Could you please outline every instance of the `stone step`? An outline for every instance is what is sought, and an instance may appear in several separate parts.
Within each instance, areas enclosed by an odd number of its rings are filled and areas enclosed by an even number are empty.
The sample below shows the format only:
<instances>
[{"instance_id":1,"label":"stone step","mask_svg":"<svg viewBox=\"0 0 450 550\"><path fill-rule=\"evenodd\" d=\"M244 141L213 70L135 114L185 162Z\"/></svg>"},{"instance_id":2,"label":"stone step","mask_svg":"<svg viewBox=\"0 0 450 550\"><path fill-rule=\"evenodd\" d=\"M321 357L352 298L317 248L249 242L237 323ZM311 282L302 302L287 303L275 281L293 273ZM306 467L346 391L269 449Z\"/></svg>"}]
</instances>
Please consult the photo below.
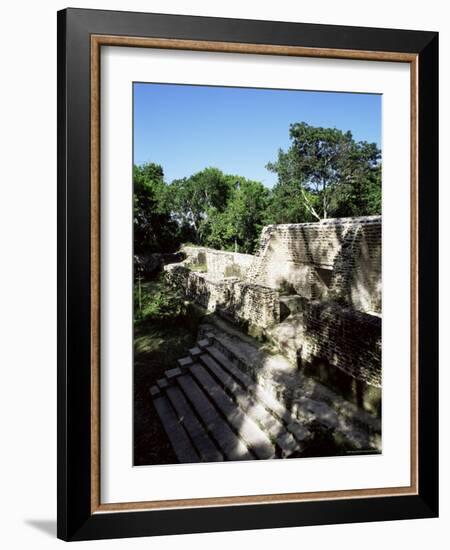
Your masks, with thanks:
<instances>
[{"instance_id":1,"label":"stone step","mask_svg":"<svg viewBox=\"0 0 450 550\"><path fill-rule=\"evenodd\" d=\"M269 436L276 444L282 456L287 456L300 449L293 436L287 432L285 427L282 422L272 415L264 406L249 395L248 391L244 390L242 386L236 382L234 378L221 367L210 355L206 353L199 357L202 362L214 375L227 392L236 402L242 411L253 419Z\"/></svg>"},{"instance_id":2,"label":"stone step","mask_svg":"<svg viewBox=\"0 0 450 550\"><path fill-rule=\"evenodd\" d=\"M254 456L240 438L236 435L192 377L191 375L187 374L176 378L178 384L179 384L185 395L195 410L202 423L215 441L228 460L250 460L255 458Z\"/></svg>"},{"instance_id":3,"label":"stone step","mask_svg":"<svg viewBox=\"0 0 450 550\"><path fill-rule=\"evenodd\" d=\"M190 349L189 348L189 353L192 359L195 361L199 355L200 356L203 352L203 351L200 347L196 346Z\"/></svg>"},{"instance_id":4,"label":"stone step","mask_svg":"<svg viewBox=\"0 0 450 550\"><path fill-rule=\"evenodd\" d=\"M205 339L199 340L196 345L202 349L203 349L211 345L211 341L207 338L203 338Z\"/></svg>"},{"instance_id":5,"label":"stone step","mask_svg":"<svg viewBox=\"0 0 450 550\"><path fill-rule=\"evenodd\" d=\"M247 391L251 393L256 401L260 402L269 412L273 416L284 424L286 430L304 447L305 442L312 436L311 432L307 429L304 422L299 422L295 416L281 403L277 399L274 395L263 388L248 375L238 367L222 352L213 345L204 349L206 353L212 356L214 360L227 370L226 371L233 375ZM289 449L284 449L285 452L291 452L288 450L293 448L288 437L281 441L288 444Z\"/></svg>"},{"instance_id":6,"label":"stone step","mask_svg":"<svg viewBox=\"0 0 450 550\"><path fill-rule=\"evenodd\" d=\"M223 367L228 371L244 386L248 388L255 384L255 383L251 377L245 373L238 367L222 352L213 345L204 350L210 355Z\"/></svg>"},{"instance_id":7,"label":"stone step","mask_svg":"<svg viewBox=\"0 0 450 550\"><path fill-rule=\"evenodd\" d=\"M185 430L179 421L172 407L166 397L162 396L158 396L152 400L156 410L160 418L166 433L177 458L180 463L195 463L200 461L200 457L191 442Z\"/></svg>"},{"instance_id":8,"label":"stone step","mask_svg":"<svg viewBox=\"0 0 450 550\"><path fill-rule=\"evenodd\" d=\"M193 364L193 362L192 357L188 356L186 357L184 357L177 360L177 363L179 367L182 370L187 370L185 369Z\"/></svg>"},{"instance_id":9,"label":"stone step","mask_svg":"<svg viewBox=\"0 0 450 550\"><path fill-rule=\"evenodd\" d=\"M208 435L184 396L181 390L176 386L172 386L166 390L166 394L191 440L198 452L203 462L210 462L223 461L224 457L219 451Z\"/></svg>"},{"instance_id":10,"label":"stone step","mask_svg":"<svg viewBox=\"0 0 450 550\"><path fill-rule=\"evenodd\" d=\"M157 380L157 386L162 390L168 387L168 382L167 378L162 378Z\"/></svg>"},{"instance_id":11,"label":"stone step","mask_svg":"<svg viewBox=\"0 0 450 550\"><path fill-rule=\"evenodd\" d=\"M250 337L247 336L226 324L221 326L225 332L206 332L205 335L215 347L225 355L237 366L244 370L246 369L246 366L263 363L270 357L266 353L261 351L254 343L250 343ZM231 329L233 332L228 333Z\"/></svg>"},{"instance_id":12,"label":"stone step","mask_svg":"<svg viewBox=\"0 0 450 550\"><path fill-rule=\"evenodd\" d=\"M182 374L182 371L180 367L178 367L165 371L164 375L169 382L173 381L174 378Z\"/></svg>"},{"instance_id":13,"label":"stone step","mask_svg":"<svg viewBox=\"0 0 450 550\"><path fill-rule=\"evenodd\" d=\"M279 419L289 424L294 420L291 413L274 397L269 393L264 390L248 375L239 368L219 350L213 346L207 347L207 353L211 355L219 364L229 372L268 409Z\"/></svg>"},{"instance_id":14,"label":"stone step","mask_svg":"<svg viewBox=\"0 0 450 550\"><path fill-rule=\"evenodd\" d=\"M219 385L211 375L207 372L203 366L196 364L189 369L193 375L206 393L225 417L229 424L240 438L242 438L247 445L259 459L267 459L274 458L276 454L276 449L266 434L250 416L245 414Z\"/></svg>"},{"instance_id":15,"label":"stone step","mask_svg":"<svg viewBox=\"0 0 450 550\"><path fill-rule=\"evenodd\" d=\"M150 394L152 398L154 398L160 395L161 391L159 387L155 385L150 388Z\"/></svg>"},{"instance_id":16,"label":"stone step","mask_svg":"<svg viewBox=\"0 0 450 550\"><path fill-rule=\"evenodd\" d=\"M254 342L250 342L250 337L240 333L226 325L221 325L221 331L211 331L203 332L219 350L239 368L248 374L255 380L260 387L269 393L285 407L288 405L284 400L284 394L277 395L278 383L274 384L270 374L274 372L279 373L283 376L291 377L297 370L288 359L279 353L275 354L264 351L258 343Z\"/></svg>"}]
</instances>

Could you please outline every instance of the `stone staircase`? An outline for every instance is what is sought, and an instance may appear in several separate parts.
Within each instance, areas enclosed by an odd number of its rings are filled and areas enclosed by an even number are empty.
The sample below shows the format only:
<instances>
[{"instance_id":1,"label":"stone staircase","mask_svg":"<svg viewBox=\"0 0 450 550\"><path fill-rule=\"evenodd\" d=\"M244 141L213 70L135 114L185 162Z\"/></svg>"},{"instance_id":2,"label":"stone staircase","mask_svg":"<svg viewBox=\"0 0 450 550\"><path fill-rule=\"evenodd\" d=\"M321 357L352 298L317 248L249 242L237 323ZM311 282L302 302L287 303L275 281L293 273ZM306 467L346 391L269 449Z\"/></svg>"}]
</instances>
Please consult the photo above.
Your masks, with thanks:
<instances>
[{"instance_id":1,"label":"stone staircase","mask_svg":"<svg viewBox=\"0 0 450 550\"><path fill-rule=\"evenodd\" d=\"M165 372L164 377L158 380L156 385L151 387L150 392L154 405L177 457L180 463L283 458L301 456L311 439L312 435L305 422L300 421L273 395L267 391L241 368L231 349L225 349L223 343L219 343L212 334L207 334L189 351L189 355L178 360L178 366Z\"/></svg>"}]
</instances>

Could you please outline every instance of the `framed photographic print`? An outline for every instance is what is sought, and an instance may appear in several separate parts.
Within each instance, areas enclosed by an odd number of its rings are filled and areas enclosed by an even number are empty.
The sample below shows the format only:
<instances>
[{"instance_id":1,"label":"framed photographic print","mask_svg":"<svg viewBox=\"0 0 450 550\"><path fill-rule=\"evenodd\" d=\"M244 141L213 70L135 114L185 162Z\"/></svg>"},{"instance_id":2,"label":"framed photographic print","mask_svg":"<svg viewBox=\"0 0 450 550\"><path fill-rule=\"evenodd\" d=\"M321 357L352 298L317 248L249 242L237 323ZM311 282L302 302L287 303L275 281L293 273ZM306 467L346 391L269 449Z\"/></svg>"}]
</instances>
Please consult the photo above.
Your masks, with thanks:
<instances>
[{"instance_id":1,"label":"framed photographic print","mask_svg":"<svg viewBox=\"0 0 450 550\"><path fill-rule=\"evenodd\" d=\"M58 297L58 537L74 540L432 517L438 514L437 234L438 36L433 32L365 28L75 9L58 12Z\"/></svg>"}]
</instances>

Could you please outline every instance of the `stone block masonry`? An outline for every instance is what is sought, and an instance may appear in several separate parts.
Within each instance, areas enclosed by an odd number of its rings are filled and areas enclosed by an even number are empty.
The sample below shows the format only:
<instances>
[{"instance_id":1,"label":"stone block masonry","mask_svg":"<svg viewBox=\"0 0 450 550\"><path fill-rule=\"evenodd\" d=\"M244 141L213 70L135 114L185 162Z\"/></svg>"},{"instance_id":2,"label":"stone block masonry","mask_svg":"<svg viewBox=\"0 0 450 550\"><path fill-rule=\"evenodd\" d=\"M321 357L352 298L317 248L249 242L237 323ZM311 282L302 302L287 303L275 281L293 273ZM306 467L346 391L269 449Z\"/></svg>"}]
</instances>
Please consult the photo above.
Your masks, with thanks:
<instances>
[{"instance_id":1,"label":"stone block masonry","mask_svg":"<svg viewBox=\"0 0 450 550\"><path fill-rule=\"evenodd\" d=\"M337 372L373 388L381 388L381 266L382 224L381 216L331 219L313 223L270 225L263 228L259 248L255 256L192 246L182 247L186 258L183 262L165 266L166 277L176 286L183 288L188 298L240 325L260 328L273 343L293 362L300 360L312 365L316 360L325 361L333 372Z\"/></svg>"},{"instance_id":2,"label":"stone block masonry","mask_svg":"<svg viewBox=\"0 0 450 550\"><path fill-rule=\"evenodd\" d=\"M203 306L209 312L215 311L218 305L226 303L228 297L228 284L223 281L217 281L208 278L203 274L192 271L184 265L180 264L170 264L164 268L167 281L175 287L183 289L186 298L194 301Z\"/></svg>"},{"instance_id":3,"label":"stone block masonry","mask_svg":"<svg viewBox=\"0 0 450 550\"><path fill-rule=\"evenodd\" d=\"M184 290L186 297L200 304L209 312L215 311L226 318L241 325L250 325L260 328L265 329L280 322L280 305L279 294L276 290L241 281L234 277L225 278L221 280L209 278L208 273L199 273L192 271L186 266L178 264L172 264L165 267L166 278L173 285Z\"/></svg>"},{"instance_id":4,"label":"stone block masonry","mask_svg":"<svg viewBox=\"0 0 450 550\"><path fill-rule=\"evenodd\" d=\"M334 219L313 223L271 225L263 228L259 249L253 262L247 273L247 279L253 283L282 290L286 293L297 294L306 298L321 300L329 298L360 311L381 313L381 216Z\"/></svg>"},{"instance_id":5,"label":"stone block masonry","mask_svg":"<svg viewBox=\"0 0 450 550\"><path fill-rule=\"evenodd\" d=\"M230 282L228 298L224 304L220 304L218 308L218 312L239 322L265 329L272 326L280 321L280 305L279 294L276 290L246 282L236 281Z\"/></svg>"},{"instance_id":6,"label":"stone block masonry","mask_svg":"<svg viewBox=\"0 0 450 550\"><path fill-rule=\"evenodd\" d=\"M219 280L225 277L237 277L245 280L249 268L255 259L253 255L217 250L204 247L187 246L183 246L182 251L186 256L185 264L192 265L204 265L209 275L209 278Z\"/></svg>"},{"instance_id":7,"label":"stone block masonry","mask_svg":"<svg viewBox=\"0 0 450 550\"><path fill-rule=\"evenodd\" d=\"M337 368L353 378L375 387L381 387L381 318L340 305L334 302L325 302L303 299L298 312L288 317L285 321L269 330L268 334L282 352L293 361L299 361L310 363L319 360L324 361L332 367Z\"/></svg>"}]
</instances>

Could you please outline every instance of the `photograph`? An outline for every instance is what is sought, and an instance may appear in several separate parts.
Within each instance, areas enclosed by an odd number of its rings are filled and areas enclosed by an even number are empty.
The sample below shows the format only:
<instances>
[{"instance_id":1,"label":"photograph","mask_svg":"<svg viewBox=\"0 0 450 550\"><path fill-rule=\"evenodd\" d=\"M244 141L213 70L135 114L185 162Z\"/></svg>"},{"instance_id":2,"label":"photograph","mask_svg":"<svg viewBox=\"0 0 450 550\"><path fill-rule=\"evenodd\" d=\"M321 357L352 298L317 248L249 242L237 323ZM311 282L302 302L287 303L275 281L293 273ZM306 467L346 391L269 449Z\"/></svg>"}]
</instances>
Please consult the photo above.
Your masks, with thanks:
<instances>
[{"instance_id":1,"label":"photograph","mask_svg":"<svg viewBox=\"0 0 450 550\"><path fill-rule=\"evenodd\" d=\"M133 466L191 463L374 455L382 453L382 94L141 82L133 82L133 199Z\"/></svg>"}]
</instances>

